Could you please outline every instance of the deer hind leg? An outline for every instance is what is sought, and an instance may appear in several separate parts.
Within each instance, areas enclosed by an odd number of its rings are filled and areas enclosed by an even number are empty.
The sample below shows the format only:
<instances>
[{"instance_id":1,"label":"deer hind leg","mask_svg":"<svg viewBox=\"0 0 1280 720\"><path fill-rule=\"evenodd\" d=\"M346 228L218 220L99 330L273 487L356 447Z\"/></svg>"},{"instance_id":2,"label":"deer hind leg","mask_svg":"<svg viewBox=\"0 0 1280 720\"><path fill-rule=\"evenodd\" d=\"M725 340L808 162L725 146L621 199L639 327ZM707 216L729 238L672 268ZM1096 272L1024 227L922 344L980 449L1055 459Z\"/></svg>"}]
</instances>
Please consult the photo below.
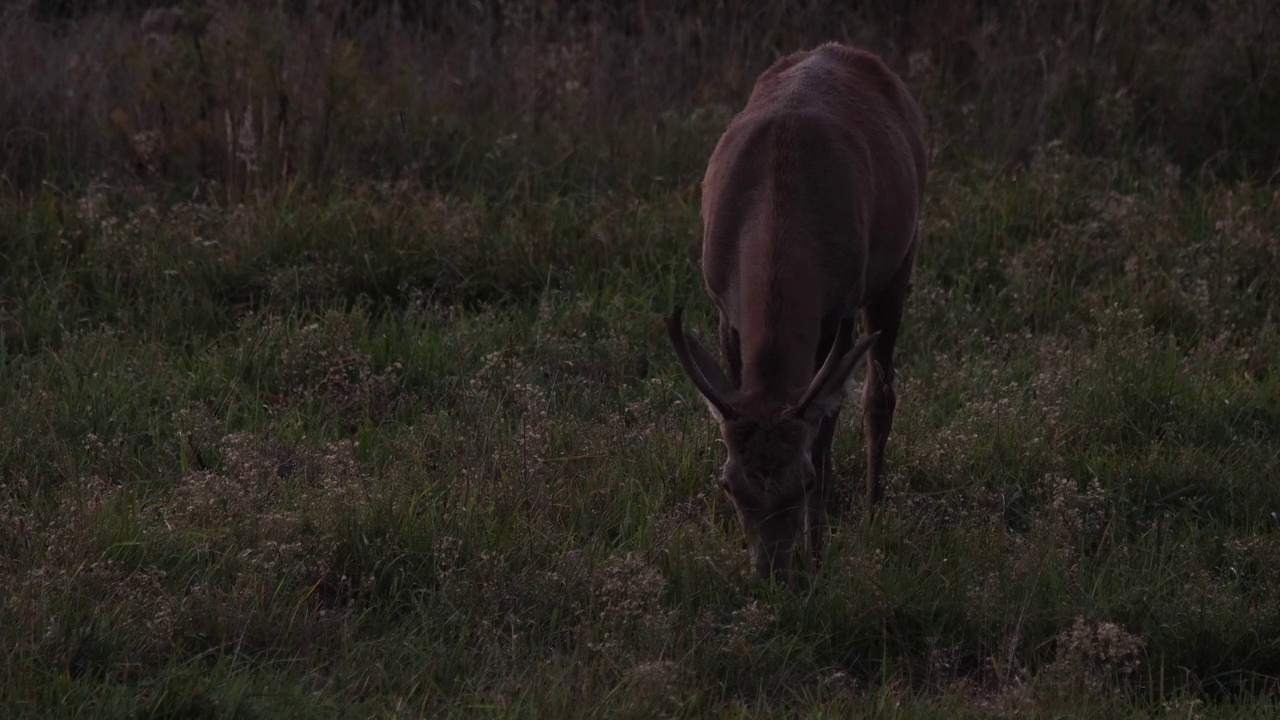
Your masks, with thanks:
<instances>
[{"instance_id":1,"label":"deer hind leg","mask_svg":"<svg viewBox=\"0 0 1280 720\"><path fill-rule=\"evenodd\" d=\"M866 496L868 512L884 497L884 453L892 427L896 401L894 386L894 351L909 289L912 259L908 259L889 287L879 298L863 307L863 325L868 334L880 331L880 336L869 352L863 389L863 405L867 455Z\"/></svg>"}]
</instances>

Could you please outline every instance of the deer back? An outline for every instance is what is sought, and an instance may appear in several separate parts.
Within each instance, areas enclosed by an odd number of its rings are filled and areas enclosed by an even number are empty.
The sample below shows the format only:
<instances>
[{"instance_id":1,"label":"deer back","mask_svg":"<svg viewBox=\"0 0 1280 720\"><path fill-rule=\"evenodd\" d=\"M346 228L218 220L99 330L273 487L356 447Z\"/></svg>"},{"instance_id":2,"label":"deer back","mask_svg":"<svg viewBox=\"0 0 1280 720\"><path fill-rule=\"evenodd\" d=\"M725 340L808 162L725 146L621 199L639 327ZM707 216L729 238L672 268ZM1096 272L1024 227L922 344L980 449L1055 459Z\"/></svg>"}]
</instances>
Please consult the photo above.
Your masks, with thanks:
<instances>
[{"instance_id":1,"label":"deer back","mask_svg":"<svg viewBox=\"0 0 1280 720\"><path fill-rule=\"evenodd\" d=\"M714 150L703 181L703 274L708 289L723 317L738 335L744 395L768 395L780 403L806 388L839 323L877 295L914 254L926 166L922 113L897 76L872 53L830 44L782 58L760 77L745 109L735 117Z\"/></svg>"}]
</instances>

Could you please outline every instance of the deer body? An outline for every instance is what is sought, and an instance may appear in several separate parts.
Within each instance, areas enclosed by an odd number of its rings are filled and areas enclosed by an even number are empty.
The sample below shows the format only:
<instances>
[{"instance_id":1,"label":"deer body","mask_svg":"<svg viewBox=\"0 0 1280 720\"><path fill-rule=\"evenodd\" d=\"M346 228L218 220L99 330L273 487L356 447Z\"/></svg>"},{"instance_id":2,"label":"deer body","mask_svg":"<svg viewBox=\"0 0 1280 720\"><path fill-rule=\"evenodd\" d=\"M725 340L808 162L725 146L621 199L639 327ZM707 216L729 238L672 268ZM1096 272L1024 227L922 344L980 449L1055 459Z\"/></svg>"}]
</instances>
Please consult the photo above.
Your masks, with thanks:
<instances>
[{"instance_id":1,"label":"deer body","mask_svg":"<svg viewBox=\"0 0 1280 720\"><path fill-rule=\"evenodd\" d=\"M727 374L695 338L682 332L678 309L667 324L680 362L719 419L729 455L722 484L742 521L757 573L788 579L790 557L805 529L812 553L821 556L823 518L830 491L832 438L851 372L862 354L871 351L863 394L867 443L867 505L879 500L883 484L883 453L894 413L893 353L919 240L918 229L926 169L922 113L899 79L875 55L833 43L783 58L761 75L744 110L735 117L713 151L703 182L703 275L720 317L719 345ZM853 349L853 318L860 309L868 338Z\"/></svg>"}]
</instances>

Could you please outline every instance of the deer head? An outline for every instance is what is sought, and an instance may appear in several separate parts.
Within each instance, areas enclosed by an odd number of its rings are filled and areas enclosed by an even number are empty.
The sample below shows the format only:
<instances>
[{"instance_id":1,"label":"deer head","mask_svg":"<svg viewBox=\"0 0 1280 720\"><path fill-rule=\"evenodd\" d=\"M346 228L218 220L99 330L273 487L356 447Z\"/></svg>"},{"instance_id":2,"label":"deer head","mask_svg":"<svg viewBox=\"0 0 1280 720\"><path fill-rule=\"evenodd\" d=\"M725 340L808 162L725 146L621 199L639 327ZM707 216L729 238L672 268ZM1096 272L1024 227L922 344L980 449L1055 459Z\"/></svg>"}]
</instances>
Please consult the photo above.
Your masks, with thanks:
<instances>
[{"instance_id":1,"label":"deer head","mask_svg":"<svg viewBox=\"0 0 1280 720\"><path fill-rule=\"evenodd\" d=\"M754 413L751 402L729 380L703 344L682 329L682 308L677 307L667 321L668 334L683 370L693 382L719 424L721 435L728 452L720 483L742 526L754 571L761 577L787 584L793 583L792 558L801 543L808 504L817 500L814 489L815 471L810 452L819 421L841 406L848 394L850 377L856 365L877 339L878 332L851 348L853 328L851 322L842 323L827 358L807 388L794 404Z\"/></svg>"}]
</instances>

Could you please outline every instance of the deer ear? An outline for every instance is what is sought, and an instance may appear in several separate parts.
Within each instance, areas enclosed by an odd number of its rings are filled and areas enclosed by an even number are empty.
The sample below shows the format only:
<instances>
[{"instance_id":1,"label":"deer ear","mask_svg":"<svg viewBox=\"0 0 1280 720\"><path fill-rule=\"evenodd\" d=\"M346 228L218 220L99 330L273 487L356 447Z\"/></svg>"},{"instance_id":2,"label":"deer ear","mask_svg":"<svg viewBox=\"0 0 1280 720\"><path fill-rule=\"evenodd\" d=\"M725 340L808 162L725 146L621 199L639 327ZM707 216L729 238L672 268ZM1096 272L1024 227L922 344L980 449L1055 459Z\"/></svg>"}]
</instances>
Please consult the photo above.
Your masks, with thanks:
<instances>
[{"instance_id":1,"label":"deer ear","mask_svg":"<svg viewBox=\"0 0 1280 720\"><path fill-rule=\"evenodd\" d=\"M830 357L801 402L792 412L793 417L798 417L810 423L815 423L837 411L852 393L852 374L858 362L869 350L880 336L877 331L839 358Z\"/></svg>"}]
</instances>

